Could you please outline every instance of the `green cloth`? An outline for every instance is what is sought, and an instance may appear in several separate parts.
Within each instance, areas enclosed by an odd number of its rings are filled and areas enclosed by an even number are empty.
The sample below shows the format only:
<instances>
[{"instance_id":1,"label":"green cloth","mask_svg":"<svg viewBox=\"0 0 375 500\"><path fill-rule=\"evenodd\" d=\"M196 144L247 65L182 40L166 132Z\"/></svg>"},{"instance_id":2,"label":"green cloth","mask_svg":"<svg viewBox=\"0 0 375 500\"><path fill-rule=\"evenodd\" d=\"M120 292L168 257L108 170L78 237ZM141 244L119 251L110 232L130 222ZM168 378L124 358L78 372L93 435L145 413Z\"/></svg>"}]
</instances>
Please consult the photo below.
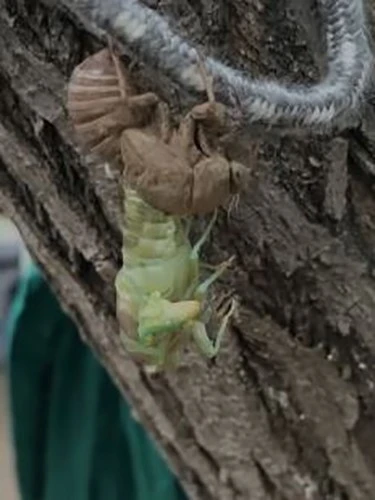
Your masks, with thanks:
<instances>
[{"instance_id":1,"label":"green cloth","mask_svg":"<svg viewBox=\"0 0 375 500\"><path fill-rule=\"evenodd\" d=\"M22 500L183 500L185 497L175 478L143 429L131 418L130 409L103 369L80 339L73 323L63 312L37 268L31 267L22 280L12 307L8 331L11 416L17 471Z\"/></svg>"}]
</instances>

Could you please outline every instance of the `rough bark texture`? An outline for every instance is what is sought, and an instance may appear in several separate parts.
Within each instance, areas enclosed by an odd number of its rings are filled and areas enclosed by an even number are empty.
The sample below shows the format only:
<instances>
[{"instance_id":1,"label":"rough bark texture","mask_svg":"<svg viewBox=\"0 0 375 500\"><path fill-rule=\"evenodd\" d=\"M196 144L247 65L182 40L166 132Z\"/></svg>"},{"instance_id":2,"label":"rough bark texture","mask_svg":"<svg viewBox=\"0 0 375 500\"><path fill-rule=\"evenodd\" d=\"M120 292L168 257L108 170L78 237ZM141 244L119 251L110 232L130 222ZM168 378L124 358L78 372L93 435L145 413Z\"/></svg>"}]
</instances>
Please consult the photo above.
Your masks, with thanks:
<instances>
[{"instance_id":1,"label":"rough bark texture","mask_svg":"<svg viewBox=\"0 0 375 500\"><path fill-rule=\"evenodd\" d=\"M224 213L205 252L208 260L215 263L234 253L237 257L236 268L222 281L219 290L233 289L241 301L240 313L216 362L208 363L189 352L180 370L171 375L147 376L124 354L118 339L114 305L113 279L120 263L120 198L116 175L112 179L101 165L90 164L77 153L64 108L66 81L76 63L100 47L97 31L78 22L74 14L56 2L0 0L0 207L14 219L34 257L38 261L86 340L135 409L137 415L160 443L192 500L336 499L371 500L375 494L375 384L375 254L374 144L370 120L361 131L328 140L262 138L261 156L252 185L228 223ZM303 4L294 0L265 0L166 0L160 9L173 17L178 28L233 63L261 74L299 81L317 77L319 56L316 43L319 32L309 16L300 16L309 24L297 23L290 7ZM137 67L144 89L152 87L180 111L187 106L186 96L167 83L162 75L151 75L146 68Z\"/></svg>"}]
</instances>

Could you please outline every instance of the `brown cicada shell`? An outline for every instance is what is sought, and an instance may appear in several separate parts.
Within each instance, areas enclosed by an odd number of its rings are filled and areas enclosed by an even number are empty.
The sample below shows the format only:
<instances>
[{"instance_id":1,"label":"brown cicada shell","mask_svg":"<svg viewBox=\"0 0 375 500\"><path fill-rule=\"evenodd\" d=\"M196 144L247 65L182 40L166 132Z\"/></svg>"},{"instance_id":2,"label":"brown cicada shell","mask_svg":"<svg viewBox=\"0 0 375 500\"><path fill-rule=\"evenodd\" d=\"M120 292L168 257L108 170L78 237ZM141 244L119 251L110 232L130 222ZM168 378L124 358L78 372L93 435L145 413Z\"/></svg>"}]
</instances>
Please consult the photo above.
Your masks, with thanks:
<instances>
[{"instance_id":1,"label":"brown cicada shell","mask_svg":"<svg viewBox=\"0 0 375 500\"><path fill-rule=\"evenodd\" d=\"M105 49L87 58L75 68L68 85L68 111L73 123L78 142L87 150L109 161L116 160L120 157L120 137L125 128L142 127L150 118L150 112L159 101L156 95L152 93L137 95L129 83L128 75L123 65L111 49Z\"/></svg>"},{"instance_id":2,"label":"brown cicada shell","mask_svg":"<svg viewBox=\"0 0 375 500\"><path fill-rule=\"evenodd\" d=\"M68 89L68 110L75 128L78 141L91 153L99 155L102 159L119 164L123 171L125 183L137 191L142 198L155 208L167 213L177 215L188 215L210 213L220 205L224 205L247 186L250 170L240 163L231 161L220 151L216 140L209 140L210 133L217 129L225 129L226 108L214 99L212 84L202 68L207 85L208 102L196 106L185 116L177 130L170 126L168 106L153 93L137 94L130 82L129 74L118 56L110 49L104 49L83 61L73 72Z\"/></svg>"},{"instance_id":3,"label":"brown cicada shell","mask_svg":"<svg viewBox=\"0 0 375 500\"><path fill-rule=\"evenodd\" d=\"M209 134L217 130L225 130L226 112L225 106L215 101L212 89L208 87L208 102L193 107L180 123L179 128L171 128L167 107L159 106L160 124L158 133L149 128L138 129L130 128L124 131L121 137L121 146L122 156L125 167L124 174L126 182L147 202L155 208L166 213L180 216L210 213L220 206L228 204L233 198L246 189L250 176L250 169L241 163L229 160L219 147L218 141L212 140Z\"/></svg>"}]
</instances>

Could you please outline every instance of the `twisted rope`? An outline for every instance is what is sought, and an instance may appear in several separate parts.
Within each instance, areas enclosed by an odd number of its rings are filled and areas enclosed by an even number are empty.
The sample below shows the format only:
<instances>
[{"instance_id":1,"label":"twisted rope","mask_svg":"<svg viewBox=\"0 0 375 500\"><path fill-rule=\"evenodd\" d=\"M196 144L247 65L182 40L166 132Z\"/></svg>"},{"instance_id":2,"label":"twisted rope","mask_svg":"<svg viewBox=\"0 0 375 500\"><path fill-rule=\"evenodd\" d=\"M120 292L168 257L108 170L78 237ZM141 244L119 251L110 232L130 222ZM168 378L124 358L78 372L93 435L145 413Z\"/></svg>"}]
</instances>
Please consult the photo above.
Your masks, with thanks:
<instances>
[{"instance_id":1,"label":"twisted rope","mask_svg":"<svg viewBox=\"0 0 375 500\"><path fill-rule=\"evenodd\" d=\"M325 32L327 52L327 74L319 84L282 84L274 80L256 79L245 73L227 66L214 58L206 57L205 64L215 81L215 93L236 112L232 95L236 95L241 105L241 124L245 129L260 125L268 128L276 127L292 131L301 130L317 133L324 133L337 129L341 130L358 124L370 85L373 66L373 58L366 31L363 0L317 0ZM203 83L199 69L196 49L172 30L167 21L154 11L146 7L137 0L70 0L73 5L84 10L94 22L136 51L142 60L168 74L186 88L195 91L203 91Z\"/></svg>"}]
</instances>

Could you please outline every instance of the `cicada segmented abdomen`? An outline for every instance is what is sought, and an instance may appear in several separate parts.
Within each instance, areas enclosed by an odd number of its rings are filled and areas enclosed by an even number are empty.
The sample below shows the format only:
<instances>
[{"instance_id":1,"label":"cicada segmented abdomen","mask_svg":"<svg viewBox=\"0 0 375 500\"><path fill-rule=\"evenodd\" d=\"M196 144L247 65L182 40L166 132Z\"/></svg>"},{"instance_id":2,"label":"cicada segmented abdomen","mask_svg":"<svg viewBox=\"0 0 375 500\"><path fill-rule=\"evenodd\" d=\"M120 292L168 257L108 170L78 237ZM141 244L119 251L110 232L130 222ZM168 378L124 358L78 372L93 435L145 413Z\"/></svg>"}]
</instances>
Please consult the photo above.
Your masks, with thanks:
<instances>
[{"instance_id":1,"label":"cicada segmented abdomen","mask_svg":"<svg viewBox=\"0 0 375 500\"><path fill-rule=\"evenodd\" d=\"M78 141L86 150L99 156L108 161L120 159L120 137L125 128L142 126L147 116L137 106L132 105L135 92L129 83L129 78L125 68L118 57L109 49L104 49L88 57L74 69L68 87L68 111L74 126Z\"/></svg>"}]
</instances>

